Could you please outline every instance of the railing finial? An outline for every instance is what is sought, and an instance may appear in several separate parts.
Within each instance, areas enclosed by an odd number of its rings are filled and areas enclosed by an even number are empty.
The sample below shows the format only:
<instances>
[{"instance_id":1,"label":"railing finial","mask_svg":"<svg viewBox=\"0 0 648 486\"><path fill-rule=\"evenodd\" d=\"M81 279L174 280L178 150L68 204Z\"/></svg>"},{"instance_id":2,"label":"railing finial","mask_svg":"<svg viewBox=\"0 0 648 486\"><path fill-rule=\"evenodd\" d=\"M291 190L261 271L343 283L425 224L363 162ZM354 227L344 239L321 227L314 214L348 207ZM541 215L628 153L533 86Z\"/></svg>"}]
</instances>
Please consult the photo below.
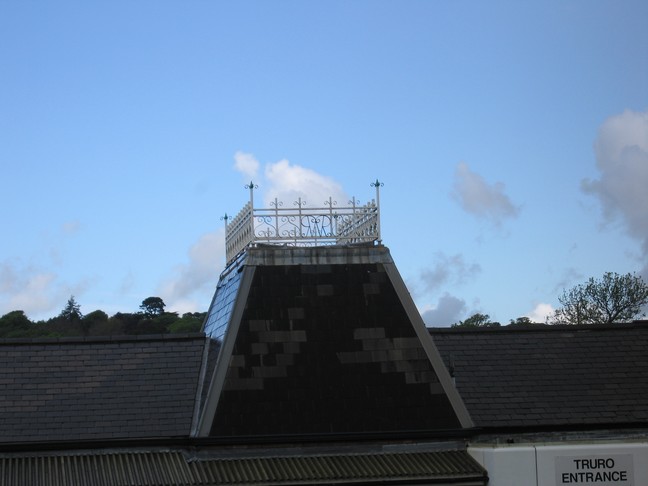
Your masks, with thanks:
<instances>
[{"instance_id":1,"label":"railing finial","mask_svg":"<svg viewBox=\"0 0 648 486\"><path fill-rule=\"evenodd\" d=\"M253 181L250 181L250 183L245 185L244 187L250 191L250 207L254 209L253 191L258 188L258 185L254 184Z\"/></svg>"},{"instance_id":2,"label":"railing finial","mask_svg":"<svg viewBox=\"0 0 648 486\"><path fill-rule=\"evenodd\" d=\"M380 212L380 192L379 188L385 185L377 179L369 185L376 188L376 196L377 218L377 229L376 227L377 235L377 240L380 245L382 242L381 235Z\"/></svg>"}]
</instances>

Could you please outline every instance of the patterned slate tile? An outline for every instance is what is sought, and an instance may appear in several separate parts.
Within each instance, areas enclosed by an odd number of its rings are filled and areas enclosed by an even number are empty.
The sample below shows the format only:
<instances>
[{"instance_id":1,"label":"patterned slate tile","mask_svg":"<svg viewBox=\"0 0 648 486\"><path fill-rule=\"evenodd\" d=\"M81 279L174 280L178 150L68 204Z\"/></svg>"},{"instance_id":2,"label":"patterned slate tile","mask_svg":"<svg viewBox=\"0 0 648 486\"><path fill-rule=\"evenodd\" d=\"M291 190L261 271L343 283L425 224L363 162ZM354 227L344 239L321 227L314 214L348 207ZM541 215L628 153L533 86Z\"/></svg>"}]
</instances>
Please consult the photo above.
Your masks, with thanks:
<instances>
[{"instance_id":1,"label":"patterned slate tile","mask_svg":"<svg viewBox=\"0 0 648 486\"><path fill-rule=\"evenodd\" d=\"M398 297L381 264L325 265L257 266L232 354L245 358L230 362L225 387L221 394L210 435L227 437L287 434L354 433L459 428L458 421L447 398L438 385L438 380Z\"/></svg>"}]
</instances>

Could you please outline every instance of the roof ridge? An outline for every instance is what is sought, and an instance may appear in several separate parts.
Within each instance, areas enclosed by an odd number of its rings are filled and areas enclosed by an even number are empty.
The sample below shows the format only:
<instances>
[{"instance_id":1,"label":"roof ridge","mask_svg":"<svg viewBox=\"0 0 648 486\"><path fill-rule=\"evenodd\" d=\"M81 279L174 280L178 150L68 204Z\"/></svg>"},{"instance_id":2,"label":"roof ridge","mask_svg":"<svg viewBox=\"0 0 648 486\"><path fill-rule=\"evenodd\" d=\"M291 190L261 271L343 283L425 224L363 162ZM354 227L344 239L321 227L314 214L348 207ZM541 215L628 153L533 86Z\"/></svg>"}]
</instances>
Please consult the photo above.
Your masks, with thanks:
<instances>
[{"instance_id":1,"label":"roof ridge","mask_svg":"<svg viewBox=\"0 0 648 486\"><path fill-rule=\"evenodd\" d=\"M466 327L427 327L428 331L432 334L450 334L473 333L499 333L550 332L569 331L574 332L593 331L618 331L622 329L626 329L648 328L648 320L633 320L635 321L610 324L606 324L568 325L564 324L560 325L555 325L540 323L520 326L514 325L510 325L498 327L476 327L472 328Z\"/></svg>"},{"instance_id":2,"label":"roof ridge","mask_svg":"<svg viewBox=\"0 0 648 486\"><path fill-rule=\"evenodd\" d=\"M201 339L205 339L205 334L201 332L193 332L191 333L146 334L128 335L123 334L117 335L89 336L44 337L26 338L27 337L13 338L0 338L0 346L9 345L57 344L102 343L159 341L177 341Z\"/></svg>"}]
</instances>

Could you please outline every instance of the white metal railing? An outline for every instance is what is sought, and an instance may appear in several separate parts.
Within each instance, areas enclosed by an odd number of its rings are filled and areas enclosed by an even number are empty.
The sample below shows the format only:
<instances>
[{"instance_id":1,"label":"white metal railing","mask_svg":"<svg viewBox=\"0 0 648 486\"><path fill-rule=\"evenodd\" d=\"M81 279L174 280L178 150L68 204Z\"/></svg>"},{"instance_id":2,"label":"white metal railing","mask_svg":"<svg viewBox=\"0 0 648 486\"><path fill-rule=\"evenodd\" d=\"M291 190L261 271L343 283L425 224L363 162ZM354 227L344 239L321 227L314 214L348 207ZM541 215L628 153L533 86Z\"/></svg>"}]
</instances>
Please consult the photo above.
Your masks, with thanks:
<instances>
[{"instance_id":1,"label":"white metal railing","mask_svg":"<svg viewBox=\"0 0 648 486\"><path fill-rule=\"evenodd\" d=\"M228 215L223 216L226 226L226 258L228 264L248 246L260 243L278 244L298 246L309 246L371 242L381 242L379 189L384 184L377 180L370 184L376 189L376 199L361 206L354 197L346 206L338 207L337 202L330 198L320 207L311 207L301 198L294 202L293 207L287 208L283 207L283 203L275 198L270 204L270 208L255 208L253 196L257 186L251 183L245 186L250 192L250 200L236 216L229 221Z\"/></svg>"}]
</instances>

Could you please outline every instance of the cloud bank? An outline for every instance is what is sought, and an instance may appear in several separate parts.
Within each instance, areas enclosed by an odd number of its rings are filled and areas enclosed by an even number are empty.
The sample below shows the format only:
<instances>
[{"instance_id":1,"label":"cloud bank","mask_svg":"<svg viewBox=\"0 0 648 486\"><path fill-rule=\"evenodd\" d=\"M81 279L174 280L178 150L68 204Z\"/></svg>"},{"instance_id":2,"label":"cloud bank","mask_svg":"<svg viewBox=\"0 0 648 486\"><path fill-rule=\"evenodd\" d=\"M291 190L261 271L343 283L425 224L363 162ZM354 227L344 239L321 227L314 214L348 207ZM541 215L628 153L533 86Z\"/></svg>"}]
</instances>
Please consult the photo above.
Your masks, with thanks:
<instances>
[{"instance_id":1,"label":"cloud bank","mask_svg":"<svg viewBox=\"0 0 648 486\"><path fill-rule=\"evenodd\" d=\"M188 263L177 266L173 277L168 279L159 286L158 293L165 302L169 310L181 313L205 310L205 302L208 302L215 289L218 277L223 268L225 249L225 238L224 229L220 228L216 231L204 234L191 247L188 252Z\"/></svg>"},{"instance_id":2,"label":"cloud bank","mask_svg":"<svg viewBox=\"0 0 648 486\"><path fill-rule=\"evenodd\" d=\"M260 164L253 154L237 151L234 157L234 169L243 175L254 179L253 182L258 185L263 195L263 203L267 208L275 198L285 204L292 204L300 197L307 205L321 207L330 197L339 205L346 205L349 199L341 184L332 178L284 159L271 163L265 164L263 174L259 174Z\"/></svg>"},{"instance_id":3,"label":"cloud bank","mask_svg":"<svg viewBox=\"0 0 648 486\"><path fill-rule=\"evenodd\" d=\"M78 297L82 295L93 285L95 278L87 276L79 276L73 283L62 279L60 273L54 269L66 264L64 256L67 243L79 233L83 227L82 223L76 220L62 223L55 232L49 233L43 240L45 246L40 249L38 256L24 259L20 258L6 258L0 262L0 316L15 310L23 310L31 320L41 320L48 319L58 314L71 295ZM42 258L45 254L49 258Z\"/></svg>"},{"instance_id":4,"label":"cloud bank","mask_svg":"<svg viewBox=\"0 0 648 486\"><path fill-rule=\"evenodd\" d=\"M449 255L440 252L435 255L436 262L430 267L419 272L425 293L433 294L440 289L449 285L461 285L475 278L482 270L480 265L476 263L468 263L461 254ZM426 325L433 327L446 327L461 320L465 315L467 308L465 301L446 292L438 300L436 306L423 312L422 316Z\"/></svg>"},{"instance_id":5,"label":"cloud bank","mask_svg":"<svg viewBox=\"0 0 648 486\"><path fill-rule=\"evenodd\" d=\"M29 316L37 315L51 310L55 304L56 294L60 296L61 292L56 286L56 274L31 267L23 267L17 262L5 261L0 264L0 316L15 310L22 310Z\"/></svg>"},{"instance_id":6,"label":"cloud bank","mask_svg":"<svg viewBox=\"0 0 648 486\"><path fill-rule=\"evenodd\" d=\"M72 295L78 296L83 295L92 284L92 279L84 278L71 285L62 281L57 274L44 268L31 265L25 265L18 260L6 260L0 263L0 316L15 310L22 310L33 320L47 319L57 314L63 307L68 298Z\"/></svg>"},{"instance_id":7,"label":"cloud bank","mask_svg":"<svg viewBox=\"0 0 648 486\"><path fill-rule=\"evenodd\" d=\"M445 293L438 301L437 306L422 313L422 318L427 327L449 327L453 324L461 320L466 312L467 307L465 301L449 294Z\"/></svg>"},{"instance_id":8,"label":"cloud bank","mask_svg":"<svg viewBox=\"0 0 648 486\"><path fill-rule=\"evenodd\" d=\"M535 307L531 312L526 315L526 317L529 317L532 322L539 323L545 323L548 317L554 314L555 310L551 304L545 303L538 303Z\"/></svg>"},{"instance_id":9,"label":"cloud bank","mask_svg":"<svg viewBox=\"0 0 648 486\"><path fill-rule=\"evenodd\" d=\"M465 262L463 255L459 254L448 256L442 253L437 253L436 258L436 263L430 268L425 269L421 271L421 280L423 281L426 291L431 292L437 290L443 285L450 283L461 284L473 278L481 272L481 266L476 263L470 263Z\"/></svg>"},{"instance_id":10,"label":"cloud bank","mask_svg":"<svg viewBox=\"0 0 648 486\"><path fill-rule=\"evenodd\" d=\"M235 162L235 169L242 174L248 177L253 179L257 176L260 164L253 154L245 153L241 151L237 151L234 156Z\"/></svg>"},{"instance_id":11,"label":"cloud bank","mask_svg":"<svg viewBox=\"0 0 648 486\"><path fill-rule=\"evenodd\" d=\"M597 198L601 204L605 221L622 220L629 235L641 243L643 267L642 275L648 279L648 112L634 112L626 109L622 114L611 117L604 122L600 128L594 146L597 167L601 177L597 180L584 179L581 187L584 192Z\"/></svg>"},{"instance_id":12,"label":"cloud bank","mask_svg":"<svg viewBox=\"0 0 648 486\"><path fill-rule=\"evenodd\" d=\"M340 184L330 177L322 175L315 171L295 164L291 164L288 160L284 159L275 163L267 164L265 168L265 176L270 185L266 192L266 204L275 197L286 203L291 203L301 197L308 205L321 207L330 197L340 205L346 205L349 198Z\"/></svg>"},{"instance_id":13,"label":"cloud bank","mask_svg":"<svg viewBox=\"0 0 648 486\"><path fill-rule=\"evenodd\" d=\"M498 226L507 218L514 218L518 216L519 210L504 192L505 187L503 183L488 184L482 176L470 170L467 164L459 163L455 172L455 182L453 195L465 211L480 219L485 219Z\"/></svg>"}]
</instances>

